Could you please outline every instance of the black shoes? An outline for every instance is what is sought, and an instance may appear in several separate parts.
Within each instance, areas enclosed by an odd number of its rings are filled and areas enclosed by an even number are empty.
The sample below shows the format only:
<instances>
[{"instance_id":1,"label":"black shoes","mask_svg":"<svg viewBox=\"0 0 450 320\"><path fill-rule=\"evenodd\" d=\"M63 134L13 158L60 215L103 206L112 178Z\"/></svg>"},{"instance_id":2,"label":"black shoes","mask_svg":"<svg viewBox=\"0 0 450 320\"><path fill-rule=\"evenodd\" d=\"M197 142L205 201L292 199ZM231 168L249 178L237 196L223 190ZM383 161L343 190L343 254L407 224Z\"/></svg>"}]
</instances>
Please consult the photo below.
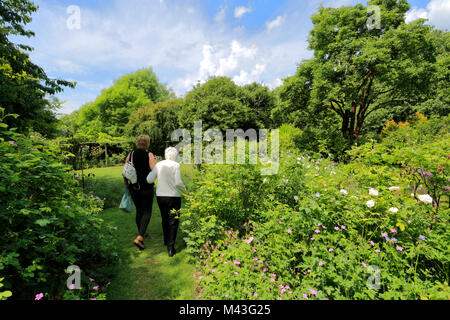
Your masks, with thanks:
<instances>
[{"instance_id":1,"label":"black shoes","mask_svg":"<svg viewBox=\"0 0 450 320\"><path fill-rule=\"evenodd\" d=\"M176 252L175 248L173 247L175 246L168 246L168 253L169 257L175 256L174 255Z\"/></svg>"}]
</instances>

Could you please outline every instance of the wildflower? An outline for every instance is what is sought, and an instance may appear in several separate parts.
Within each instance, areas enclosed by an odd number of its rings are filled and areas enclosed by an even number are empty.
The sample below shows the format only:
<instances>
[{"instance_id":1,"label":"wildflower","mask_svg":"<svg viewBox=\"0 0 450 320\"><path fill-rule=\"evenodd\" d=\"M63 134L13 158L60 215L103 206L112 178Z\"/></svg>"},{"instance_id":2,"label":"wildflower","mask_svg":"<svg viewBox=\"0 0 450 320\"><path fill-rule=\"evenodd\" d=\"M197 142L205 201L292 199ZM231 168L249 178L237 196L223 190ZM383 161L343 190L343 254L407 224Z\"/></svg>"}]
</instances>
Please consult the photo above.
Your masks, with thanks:
<instances>
[{"instance_id":1,"label":"wildflower","mask_svg":"<svg viewBox=\"0 0 450 320\"><path fill-rule=\"evenodd\" d=\"M302 295L304 299L308 300L308 298L307 294L304 294Z\"/></svg>"},{"instance_id":2,"label":"wildflower","mask_svg":"<svg viewBox=\"0 0 450 320\"><path fill-rule=\"evenodd\" d=\"M254 261L258 261L258 257L256 257L255 256Z\"/></svg>"},{"instance_id":3,"label":"wildflower","mask_svg":"<svg viewBox=\"0 0 450 320\"><path fill-rule=\"evenodd\" d=\"M418 199L422 202L423 202L427 204L432 204L433 202L433 200L431 196L427 194L423 195L418 195Z\"/></svg>"},{"instance_id":4,"label":"wildflower","mask_svg":"<svg viewBox=\"0 0 450 320\"><path fill-rule=\"evenodd\" d=\"M99 288L99 286L95 286L94 285L93 290L98 290ZM199 276L199 278L200 278L200 277Z\"/></svg>"},{"instance_id":5,"label":"wildflower","mask_svg":"<svg viewBox=\"0 0 450 320\"><path fill-rule=\"evenodd\" d=\"M253 297L256 297L254 298L258 297L258 295L256 291L253 295Z\"/></svg>"},{"instance_id":6,"label":"wildflower","mask_svg":"<svg viewBox=\"0 0 450 320\"><path fill-rule=\"evenodd\" d=\"M383 232L382 234L381 232L381 237L387 237L387 234Z\"/></svg>"},{"instance_id":7,"label":"wildflower","mask_svg":"<svg viewBox=\"0 0 450 320\"><path fill-rule=\"evenodd\" d=\"M327 251L332 252L335 250L332 248L331 248Z\"/></svg>"},{"instance_id":8,"label":"wildflower","mask_svg":"<svg viewBox=\"0 0 450 320\"><path fill-rule=\"evenodd\" d=\"M385 238L385 239L387 242L391 240L390 239L387 235Z\"/></svg>"},{"instance_id":9,"label":"wildflower","mask_svg":"<svg viewBox=\"0 0 450 320\"><path fill-rule=\"evenodd\" d=\"M343 225L342 224L341 229L346 229L346 227L347 226Z\"/></svg>"},{"instance_id":10,"label":"wildflower","mask_svg":"<svg viewBox=\"0 0 450 320\"><path fill-rule=\"evenodd\" d=\"M95 280L93 278L89 278L89 281L94 282Z\"/></svg>"},{"instance_id":11,"label":"wildflower","mask_svg":"<svg viewBox=\"0 0 450 320\"><path fill-rule=\"evenodd\" d=\"M287 184L289 181L288 179L283 179L283 181L282 179L283 183Z\"/></svg>"},{"instance_id":12,"label":"wildflower","mask_svg":"<svg viewBox=\"0 0 450 320\"><path fill-rule=\"evenodd\" d=\"M298 201L299 197L298 196L294 196L294 200L297 201Z\"/></svg>"},{"instance_id":13,"label":"wildflower","mask_svg":"<svg viewBox=\"0 0 450 320\"><path fill-rule=\"evenodd\" d=\"M372 241L368 242L373 246L375 246L375 243Z\"/></svg>"},{"instance_id":14,"label":"wildflower","mask_svg":"<svg viewBox=\"0 0 450 320\"><path fill-rule=\"evenodd\" d=\"M391 230L390 228L390 232L395 234L396 232L397 234L397 230L392 228Z\"/></svg>"},{"instance_id":15,"label":"wildflower","mask_svg":"<svg viewBox=\"0 0 450 320\"><path fill-rule=\"evenodd\" d=\"M263 262L263 260L258 260L258 263L262 264Z\"/></svg>"},{"instance_id":16,"label":"wildflower","mask_svg":"<svg viewBox=\"0 0 450 320\"><path fill-rule=\"evenodd\" d=\"M326 228L323 224L322 227L323 229L327 229Z\"/></svg>"},{"instance_id":17,"label":"wildflower","mask_svg":"<svg viewBox=\"0 0 450 320\"><path fill-rule=\"evenodd\" d=\"M291 229L287 229L286 231L288 234L292 233L292 230Z\"/></svg>"},{"instance_id":18,"label":"wildflower","mask_svg":"<svg viewBox=\"0 0 450 320\"><path fill-rule=\"evenodd\" d=\"M320 193L318 192L314 195L318 198L320 197Z\"/></svg>"},{"instance_id":19,"label":"wildflower","mask_svg":"<svg viewBox=\"0 0 450 320\"><path fill-rule=\"evenodd\" d=\"M264 178L263 181L263 183L266 183L267 182L267 178Z\"/></svg>"},{"instance_id":20,"label":"wildflower","mask_svg":"<svg viewBox=\"0 0 450 320\"><path fill-rule=\"evenodd\" d=\"M375 204L374 200L370 200L366 202L367 207L371 208L375 206Z\"/></svg>"},{"instance_id":21,"label":"wildflower","mask_svg":"<svg viewBox=\"0 0 450 320\"><path fill-rule=\"evenodd\" d=\"M14 141L9 141L7 142L11 145L17 146L16 142Z\"/></svg>"},{"instance_id":22,"label":"wildflower","mask_svg":"<svg viewBox=\"0 0 450 320\"><path fill-rule=\"evenodd\" d=\"M313 237L311 237L310 240L313 241L316 239Z\"/></svg>"},{"instance_id":23,"label":"wildflower","mask_svg":"<svg viewBox=\"0 0 450 320\"><path fill-rule=\"evenodd\" d=\"M450 186L443 186L443 189L447 191L450 191Z\"/></svg>"},{"instance_id":24,"label":"wildflower","mask_svg":"<svg viewBox=\"0 0 450 320\"><path fill-rule=\"evenodd\" d=\"M244 241L249 244L250 243L252 242L254 238L252 237L248 238L250 239L245 239Z\"/></svg>"},{"instance_id":25,"label":"wildflower","mask_svg":"<svg viewBox=\"0 0 450 320\"><path fill-rule=\"evenodd\" d=\"M390 239L390 241L394 242L392 243L396 243L399 241L397 239L393 237L393 238Z\"/></svg>"},{"instance_id":26,"label":"wildflower","mask_svg":"<svg viewBox=\"0 0 450 320\"><path fill-rule=\"evenodd\" d=\"M98 300L95 298L91 298L91 300Z\"/></svg>"},{"instance_id":27,"label":"wildflower","mask_svg":"<svg viewBox=\"0 0 450 320\"><path fill-rule=\"evenodd\" d=\"M336 175L336 172L335 171L331 171L330 174L331 175Z\"/></svg>"},{"instance_id":28,"label":"wildflower","mask_svg":"<svg viewBox=\"0 0 450 320\"><path fill-rule=\"evenodd\" d=\"M275 280L276 279L272 278L271 277L270 282L275 282Z\"/></svg>"},{"instance_id":29,"label":"wildflower","mask_svg":"<svg viewBox=\"0 0 450 320\"><path fill-rule=\"evenodd\" d=\"M318 264L319 266L323 266L324 264L321 260Z\"/></svg>"},{"instance_id":30,"label":"wildflower","mask_svg":"<svg viewBox=\"0 0 450 320\"><path fill-rule=\"evenodd\" d=\"M363 262L362 261L362 266L365 268L367 268L367 264Z\"/></svg>"},{"instance_id":31,"label":"wildflower","mask_svg":"<svg viewBox=\"0 0 450 320\"><path fill-rule=\"evenodd\" d=\"M318 234L319 232L320 234L320 230L317 229L313 231Z\"/></svg>"},{"instance_id":32,"label":"wildflower","mask_svg":"<svg viewBox=\"0 0 450 320\"><path fill-rule=\"evenodd\" d=\"M216 269L211 269L211 270L214 274L216 271Z\"/></svg>"},{"instance_id":33,"label":"wildflower","mask_svg":"<svg viewBox=\"0 0 450 320\"><path fill-rule=\"evenodd\" d=\"M333 228L337 231L341 229L340 228L336 226Z\"/></svg>"},{"instance_id":34,"label":"wildflower","mask_svg":"<svg viewBox=\"0 0 450 320\"><path fill-rule=\"evenodd\" d=\"M266 268L267 267L263 268L263 272L267 272L269 270Z\"/></svg>"},{"instance_id":35,"label":"wildflower","mask_svg":"<svg viewBox=\"0 0 450 320\"><path fill-rule=\"evenodd\" d=\"M252 250L255 254L257 251L257 250L253 248Z\"/></svg>"},{"instance_id":36,"label":"wildflower","mask_svg":"<svg viewBox=\"0 0 450 320\"><path fill-rule=\"evenodd\" d=\"M236 271L233 273L236 275L238 275L238 272Z\"/></svg>"},{"instance_id":37,"label":"wildflower","mask_svg":"<svg viewBox=\"0 0 450 320\"><path fill-rule=\"evenodd\" d=\"M35 296L35 300L41 300L44 296L44 294L42 293L40 293Z\"/></svg>"},{"instance_id":38,"label":"wildflower","mask_svg":"<svg viewBox=\"0 0 450 320\"><path fill-rule=\"evenodd\" d=\"M287 290L284 288L280 290L280 294L282 294Z\"/></svg>"},{"instance_id":39,"label":"wildflower","mask_svg":"<svg viewBox=\"0 0 450 320\"><path fill-rule=\"evenodd\" d=\"M313 289L309 289L309 292L313 295L317 295L317 292Z\"/></svg>"},{"instance_id":40,"label":"wildflower","mask_svg":"<svg viewBox=\"0 0 450 320\"><path fill-rule=\"evenodd\" d=\"M398 212L398 208L392 207L388 210L391 212L396 213Z\"/></svg>"},{"instance_id":41,"label":"wildflower","mask_svg":"<svg viewBox=\"0 0 450 320\"><path fill-rule=\"evenodd\" d=\"M279 224L282 224L282 221L278 221Z\"/></svg>"},{"instance_id":42,"label":"wildflower","mask_svg":"<svg viewBox=\"0 0 450 320\"><path fill-rule=\"evenodd\" d=\"M74 284L72 284L69 286L69 290L72 290L76 289Z\"/></svg>"},{"instance_id":43,"label":"wildflower","mask_svg":"<svg viewBox=\"0 0 450 320\"><path fill-rule=\"evenodd\" d=\"M341 193L347 195L348 193L345 189L341 189L340 192Z\"/></svg>"},{"instance_id":44,"label":"wildflower","mask_svg":"<svg viewBox=\"0 0 450 320\"><path fill-rule=\"evenodd\" d=\"M374 252L379 253L380 253L380 250L379 249L375 249Z\"/></svg>"},{"instance_id":45,"label":"wildflower","mask_svg":"<svg viewBox=\"0 0 450 320\"><path fill-rule=\"evenodd\" d=\"M419 239L422 241L425 241L425 236L421 235L419 235Z\"/></svg>"},{"instance_id":46,"label":"wildflower","mask_svg":"<svg viewBox=\"0 0 450 320\"><path fill-rule=\"evenodd\" d=\"M403 247L397 246L396 249L398 251L402 251L405 249Z\"/></svg>"},{"instance_id":47,"label":"wildflower","mask_svg":"<svg viewBox=\"0 0 450 320\"><path fill-rule=\"evenodd\" d=\"M374 196L378 196L379 194L379 192L375 189L374 188L370 188L369 190L369 194Z\"/></svg>"},{"instance_id":48,"label":"wildflower","mask_svg":"<svg viewBox=\"0 0 450 320\"><path fill-rule=\"evenodd\" d=\"M394 187L390 187L389 190L392 191L398 191L401 189L399 187L393 186Z\"/></svg>"},{"instance_id":49,"label":"wildflower","mask_svg":"<svg viewBox=\"0 0 450 320\"><path fill-rule=\"evenodd\" d=\"M235 264L239 264L241 263L237 260L234 260L233 263Z\"/></svg>"}]
</instances>

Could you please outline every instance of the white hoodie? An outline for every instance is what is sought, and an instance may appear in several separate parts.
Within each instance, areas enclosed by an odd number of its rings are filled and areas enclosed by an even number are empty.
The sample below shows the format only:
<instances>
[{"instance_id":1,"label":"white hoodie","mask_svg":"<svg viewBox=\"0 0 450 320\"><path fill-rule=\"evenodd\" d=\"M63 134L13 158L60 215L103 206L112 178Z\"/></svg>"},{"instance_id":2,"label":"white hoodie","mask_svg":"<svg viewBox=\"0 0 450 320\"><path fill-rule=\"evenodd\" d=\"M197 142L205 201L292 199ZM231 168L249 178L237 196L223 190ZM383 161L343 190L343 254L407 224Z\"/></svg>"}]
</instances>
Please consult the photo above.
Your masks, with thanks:
<instances>
[{"instance_id":1,"label":"white hoodie","mask_svg":"<svg viewBox=\"0 0 450 320\"><path fill-rule=\"evenodd\" d=\"M149 184L154 183L155 179L159 180L157 183L156 194L157 197L180 197L181 193L186 193L186 189L183 183L181 176L180 164L173 160L177 159L178 153L175 148L168 148L165 152L165 156L166 160L157 163L151 172L147 177L147 181Z\"/></svg>"}]
</instances>

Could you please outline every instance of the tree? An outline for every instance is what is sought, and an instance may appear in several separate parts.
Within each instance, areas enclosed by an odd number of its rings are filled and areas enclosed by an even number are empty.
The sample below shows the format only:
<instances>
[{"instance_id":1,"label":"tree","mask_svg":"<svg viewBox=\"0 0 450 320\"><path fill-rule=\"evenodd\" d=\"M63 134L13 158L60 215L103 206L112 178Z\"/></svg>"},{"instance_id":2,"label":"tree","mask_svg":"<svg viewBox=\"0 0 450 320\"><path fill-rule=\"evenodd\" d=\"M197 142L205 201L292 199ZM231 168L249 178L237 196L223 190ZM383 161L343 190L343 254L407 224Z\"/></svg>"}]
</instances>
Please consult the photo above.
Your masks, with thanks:
<instances>
[{"instance_id":1,"label":"tree","mask_svg":"<svg viewBox=\"0 0 450 320\"><path fill-rule=\"evenodd\" d=\"M129 121L125 127L125 134L130 137L136 137L142 134L146 134L150 136L150 149L154 154L163 156L166 147L168 147L171 140L171 135L173 131L179 128L178 119L178 114L182 107L183 99L173 99L147 106L142 107L133 112L130 117Z\"/></svg>"},{"instance_id":2,"label":"tree","mask_svg":"<svg viewBox=\"0 0 450 320\"><path fill-rule=\"evenodd\" d=\"M2 0L0 4L0 106L4 107L6 113L19 114L18 118L8 117L7 125L18 128L20 132L27 132L31 128L45 135L51 135L54 131L50 124L56 122L52 109L52 102L46 99L46 95L53 95L62 91L64 86L74 88L75 84L67 81L50 79L41 67L31 62L28 53L33 49L28 46L14 43L9 40L9 36L24 36L29 38L35 36L33 32L25 29L25 25L32 21L31 14L37 11L38 7L30 1L24 0Z\"/></svg>"},{"instance_id":3,"label":"tree","mask_svg":"<svg viewBox=\"0 0 450 320\"><path fill-rule=\"evenodd\" d=\"M424 26L424 19L408 24L404 24L404 14L410 8L405 0L372 0L367 4L379 6L381 14L381 29L370 29L367 22L371 14L364 5L336 8L319 8L319 12L311 17L314 27L310 33L309 48L314 50L314 58L301 64L295 77L287 81L286 85L295 89L293 93L284 92L284 103L290 105L291 100L297 98L301 100L296 103L304 117L332 111L340 120L340 129L343 136L350 141L358 139L366 119L377 110L389 110L398 106L417 103L430 91L430 80L435 70L435 43L432 36L432 27Z\"/></svg>"},{"instance_id":4,"label":"tree","mask_svg":"<svg viewBox=\"0 0 450 320\"><path fill-rule=\"evenodd\" d=\"M114 81L114 84L110 88L104 89L94 102L88 103L80 109L77 122L82 131L90 136L95 140L101 132L105 133L113 137L119 137L124 135L125 131L125 126L128 122L131 114L140 107L163 101L173 96L172 92L166 88L164 84L159 83L154 73L151 68L147 68L125 75Z\"/></svg>"},{"instance_id":5,"label":"tree","mask_svg":"<svg viewBox=\"0 0 450 320\"><path fill-rule=\"evenodd\" d=\"M257 83L253 83L246 85L242 88L244 93L244 104L250 107L251 111L252 121L254 124L254 128L269 128L273 126L273 122L271 118L271 112L275 107L277 102L275 94L267 87Z\"/></svg>"}]
</instances>

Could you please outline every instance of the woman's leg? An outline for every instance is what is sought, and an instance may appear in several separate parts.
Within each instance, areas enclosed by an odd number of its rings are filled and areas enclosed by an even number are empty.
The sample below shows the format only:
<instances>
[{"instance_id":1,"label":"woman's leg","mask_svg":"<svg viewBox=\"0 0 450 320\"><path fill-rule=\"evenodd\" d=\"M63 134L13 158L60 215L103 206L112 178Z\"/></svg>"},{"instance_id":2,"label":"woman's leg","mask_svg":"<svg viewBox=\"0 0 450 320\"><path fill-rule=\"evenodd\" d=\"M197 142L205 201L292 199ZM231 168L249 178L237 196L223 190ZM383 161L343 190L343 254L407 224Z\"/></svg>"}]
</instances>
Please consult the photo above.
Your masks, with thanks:
<instances>
[{"instance_id":1,"label":"woman's leg","mask_svg":"<svg viewBox=\"0 0 450 320\"><path fill-rule=\"evenodd\" d=\"M169 233L168 246L174 248L177 233L179 225L179 211L181 207L181 198L179 197L171 197L169 201L169 223L168 221L169 227ZM171 213L172 209L177 211L175 213Z\"/></svg>"},{"instance_id":2,"label":"woman's leg","mask_svg":"<svg viewBox=\"0 0 450 320\"><path fill-rule=\"evenodd\" d=\"M141 208L139 218L138 222L137 220L138 225L139 235L142 237L146 236L145 235L151 218L153 201L153 189L149 189L151 190L142 190L140 195L141 199Z\"/></svg>"},{"instance_id":3,"label":"woman's leg","mask_svg":"<svg viewBox=\"0 0 450 320\"><path fill-rule=\"evenodd\" d=\"M162 226L163 232L164 241L164 245L168 246L168 237L169 233L168 224L168 218L169 220L168 214L169 210L168 209L168 204L167 197L157 197L157 200L161 215Z\"/></svg>"}]
</instances>

